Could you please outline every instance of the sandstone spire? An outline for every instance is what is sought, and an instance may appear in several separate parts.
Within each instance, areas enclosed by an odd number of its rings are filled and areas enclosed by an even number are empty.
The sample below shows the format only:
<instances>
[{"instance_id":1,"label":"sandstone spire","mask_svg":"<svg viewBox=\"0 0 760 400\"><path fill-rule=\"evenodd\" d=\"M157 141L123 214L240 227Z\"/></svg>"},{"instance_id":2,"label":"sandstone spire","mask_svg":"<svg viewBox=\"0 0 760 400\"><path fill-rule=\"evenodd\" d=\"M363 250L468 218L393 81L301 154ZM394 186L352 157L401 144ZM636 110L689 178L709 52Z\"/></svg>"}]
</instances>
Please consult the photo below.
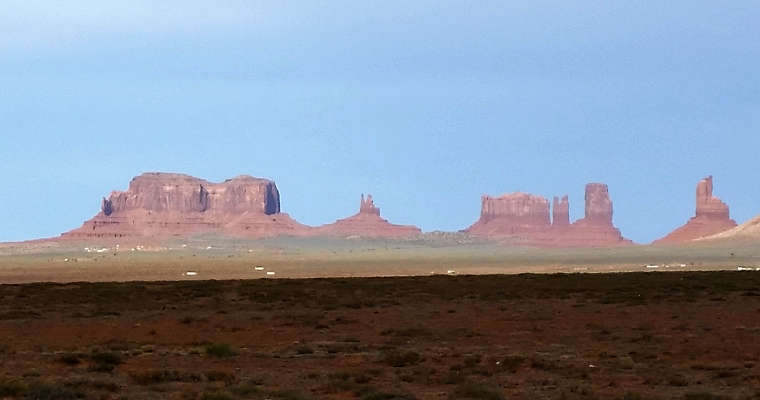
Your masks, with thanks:
<instances>
[{"instance_id":1,"label":"sandstone spire","mask_svg":"<svg viewBox=\"0 0 760 400\"><path fill-rule=\"evenodd\" d=\"M695 215L685 224L664 237L655 241L654 244L671 244L688 242L699 238L713 235L730 229L736 226L736 222L730 218L728 206L718 198L713 196L713 179L711 175L698 182L696 190L696 208Z\"/></svg>"},{"instance_id":2,"label":"sandstone spire","mask_svg":"<svg viewBox=\"0 0 760 400\"><path fill-rule=\"evenodd\" d=\"M566 195L559 199L556 195L553 199L552 212L552 227L564 227L570 225L569 218L569 205L568 196Z\"/></svg>"},{"instance_id":3,"label":"sandstone spire","mask_svg":"<svg viewBox=\"0 0 760 400\"><path fill-rule=\"evenodd\" d=\"M373 199L371 194L367 194L366 199L364 194L362 194L361 197L360 209L359 212L362 213L366 213L380 215L380 209L375 206Z\"/></svg>"},{"instance_id":4,"label":"sandstone spire","mask_svg":"<svg viewBox=\"0 0 760 400\"><path fill-rule=\"evenodd\" d=\"M586 185L585 194L585 219L588 223L598 225L607 225L612 226L612 217L613 211L612 202L610 198L607 185L600 183L590 183Z\"/></svg>"}]
</instances>

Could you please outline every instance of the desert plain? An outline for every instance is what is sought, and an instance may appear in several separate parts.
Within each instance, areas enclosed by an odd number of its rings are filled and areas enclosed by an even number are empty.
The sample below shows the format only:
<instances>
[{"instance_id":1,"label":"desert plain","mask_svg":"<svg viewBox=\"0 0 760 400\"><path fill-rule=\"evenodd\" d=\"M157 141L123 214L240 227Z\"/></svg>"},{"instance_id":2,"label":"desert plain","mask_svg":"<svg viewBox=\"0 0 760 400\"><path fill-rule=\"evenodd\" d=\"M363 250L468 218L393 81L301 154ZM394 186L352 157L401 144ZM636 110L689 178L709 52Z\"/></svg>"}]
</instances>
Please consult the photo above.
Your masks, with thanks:
<instances>
[{"instance_id":1,"label":"desert plain","mask_svg":"<svg viewBox=\"0 0 760 400\"><path fill-rule=\"evenodd\" d=\"M662 246L548 249L495 244L457 234L425 234L414 239L302 238L239 239L205 236L170 240L152 248L136 243L93 245L81 241L4 244L0 251L0 398L59 399L482 399L760 399L760 250L753 242Z\"/></svg>"}]
</instances>

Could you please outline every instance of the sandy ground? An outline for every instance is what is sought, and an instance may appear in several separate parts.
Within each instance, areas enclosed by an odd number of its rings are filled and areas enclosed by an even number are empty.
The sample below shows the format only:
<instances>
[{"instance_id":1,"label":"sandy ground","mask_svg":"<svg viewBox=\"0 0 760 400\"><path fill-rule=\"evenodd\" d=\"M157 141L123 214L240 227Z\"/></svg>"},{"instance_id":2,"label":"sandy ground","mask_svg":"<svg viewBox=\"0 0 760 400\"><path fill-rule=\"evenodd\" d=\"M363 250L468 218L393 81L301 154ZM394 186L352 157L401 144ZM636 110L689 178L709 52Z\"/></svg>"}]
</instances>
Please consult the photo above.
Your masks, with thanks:
<instances>
[{"instance_id":1,"label":"sandy ground","mask_svg":"<svg viewBox=\"0 0 760 400\"><path fill-rule=\"evenodd\" d=\"M208 400L249 399L685 399L760 399L760 248L754 244L677 247L634 246L609 249L535 249L444 239L413 241L311 239L284 238L261 240L197 238L154 245L35 242L0 246L0 398L69 399L187 399Z\"/></svg>"},{"instance_id":2,"label":"sandy ground","mask_svg":"<svg viewBox=\"0 0 760 400\"><path fill-rule=\"evenodd\" d=\"M283 278L396 276L450 274L499 274L565 272L610 272L668 270L735 270L739 268L760 268L760 246L755 244L682 246L636 246L600 249L543 249L505 246L486 243L458 243L446 240L418 241L317 239L284 238L260 240L198 238L184 241L170 241L159 245L119 244L67 243L38 243L0 246L0 283L100 281L130 281Z\"/></svg>"},{"instance_id":3,"label":"sandy ground","mask_svg":"<svg viewBox=\"0 0 760 400\"><path fill-rule=\"evenodd\" d=\"M363 399L635 399L760 399L760 274L753 272L675 272L669 273L455 276L391 278L46 284L0 285L0 397L46 399Z\"/></svg>"}]
</instances>

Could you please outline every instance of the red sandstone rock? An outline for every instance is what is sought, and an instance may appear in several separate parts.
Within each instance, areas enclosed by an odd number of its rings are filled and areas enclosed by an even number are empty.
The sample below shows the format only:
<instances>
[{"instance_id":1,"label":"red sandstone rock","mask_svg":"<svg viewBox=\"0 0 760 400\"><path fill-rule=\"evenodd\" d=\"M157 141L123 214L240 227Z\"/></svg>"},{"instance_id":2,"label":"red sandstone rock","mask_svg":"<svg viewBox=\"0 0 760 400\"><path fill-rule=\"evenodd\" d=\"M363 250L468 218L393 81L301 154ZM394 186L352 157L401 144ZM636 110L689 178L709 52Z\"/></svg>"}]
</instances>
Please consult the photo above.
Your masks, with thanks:
<instances>
[{"instance_id":1,"label":"red sandstone rock","mask_svg":"<svg viewBox=\"0 0 760 400\"><path fill-rule=\"evenodd\" d=\"M730 218L728 206L718 198L713 196L713 186L712 175L700 180L697 186L696 193L696 210L695 215L684 225L675 230L666 236L654 242L656 244L669 244L682 243L709 236L731 229L737 226L736 222Z\"/></svg>"},{"instance_id":2,"label":"red sandstone rock","mask_svg":"<svg viewBox=\"0 0 760 400\"><path fill-rule=\"evenodd\" d=\"M508 238L519 243L531 245L558 247L594 247L632 244L630 240L623 238L619 230L612 225L612 205L606 184L591 183L586 186L585 217L571 224L569 222L569 203L566 195L561 199L554 197L553 223L549 225L549 202L543 197L520 193L516 193L495 198L483 195L482 202L481 218L465 231L477 236L497 238Z\"/></svg>"},{"instance_id":3,"label":"red sandstone rock","mask_svg":"<svg viewBox=\"0 0 760 400\"><path fill-rule=\"evenodd\" d=\"M583 222L591 225L612 226L612 214L613 212L611 199L610 199L607 185L600 183L590 183L586 185L585 194L585 218L577 222L586 221Z\"/></svg>"},{"instance_id":4,"label":"red sandstone rock","mask_svg":"<svg viewBox=\"0 0 760 400\"><path fill-rule=\"evenodd\" d=\"M380 209L377 207L375 205L371 194L368 194L366 198L362 193L360 201L360 207L359 214L373 214L380 215Z\"/></svg>"},{"instance_id":5,"label":"red sandstone rock","mask_svg":"<svg viewBox=\"0 0 760 400\"><path fill-rule=\"evenodd\" d=\"M537 244L548 246L569 247L601 247L632 244L630 240L623 238L619 230L612 225L613 208L610 198L607 185L600 183L588 183L585 189L585 217L567 226L557 226L550 232L534 238ZM560 202L560 213L563 206Z\"/></svg>"},{"instance_id":6,"label":"red sandstone rock","mask_svg":"<svg viewBox=\"0 0 760 400\"><path fill-rule=\"evenodd\" d=\"M366 199L362 194L360 205L359 212L351 217L339 220L334 223L315 228L315 234L346 237L351 236L378 237L408 237L417 235L421 233L420 229L414 226L392 224L380 217L380 209L374 205L373 199L371 195L367 195Z\"/></svg>"},{"instance_id":7,"label":"red sandstone rock","mask_svg":"<svg viewBox=\"0 0 760 400\"><path fill-rule=\"evenodd\" d=\"M132 179L127 192L116 191L102 201L101 212L78 229L63 234L61 238L104 239L132 237L183 235L202 232L216 232L233 235L264 236L283 234L306 234L309 228L291 219L287 214L280 213L279 193L273 181L245 176L241 176L219 183L214 183L182 174L146 173Z\"/></svg>"},{"instance_id":8,"label":"red sandstone rock","mask_svg":"<svg viewBox=\"0 0 760 400\"><path fill-rule=\"evenodd\" d=\"M561 200L556 196L553 198L552 213L552 227L564 227L570 225L569 218L569 203L568 196L563 196Z\"/></svg>"},{"instance_id":9,"label":"red sandstone rock","mask_svg":"<svg viewBox=\"0 0 760 400\"><path fill-rule=\"evenodd\" d=\"M545 197L518 192L497 197L482 196L481 218L466 230L473 235L482 236L496 236L519 235L543 231L550 227L549 212L549 202Z\"/></svg>"},{"instance_id":10,"label":"red sandstone rock","mask_svg":"<svg viewBox=\"0 0 760 400\"><path fill-rule=\"evenodd\" d=\"M713 180L712 176L708 176L700 181L697 186L696 193L696 217L708 217L714 219L728 219L730 218L728 206L718 198L713 196Z\"/></svg>"}]
</instances>

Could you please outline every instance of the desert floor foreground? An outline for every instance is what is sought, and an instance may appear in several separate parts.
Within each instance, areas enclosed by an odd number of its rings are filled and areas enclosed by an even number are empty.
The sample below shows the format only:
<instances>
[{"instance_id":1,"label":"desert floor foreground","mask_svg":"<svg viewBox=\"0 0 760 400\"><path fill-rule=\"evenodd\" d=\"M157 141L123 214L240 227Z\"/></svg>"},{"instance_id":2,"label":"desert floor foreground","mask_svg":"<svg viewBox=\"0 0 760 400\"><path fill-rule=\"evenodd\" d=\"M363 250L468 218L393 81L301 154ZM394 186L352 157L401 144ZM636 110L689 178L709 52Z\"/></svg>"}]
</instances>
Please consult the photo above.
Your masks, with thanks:
<instances>
[{"instance_id":1,"label":"desert floor foreground","mask_svg":"<svg viewBox=\"0 0 760 400\"><path fill-rule=\"evenodd\" d=\"M105 245L85 242L34 242L15 244L0 244L0 283L8 283L100 281L134 281L279 278L417 276L441 274L504 274L527 273L622 272L662 270L736 270L740 267L760 270L760 246L755 242L710 243L687 246L631 246L591 249L542 249L481 242L461 235L438 236L429 234L413 240L301 238L278 238L253 240L212 237L199 237L151 244L127 243Z\"/></svg>"},{"instance_id":2,"label":"desert floor foreground","mask_svg":"<svg viewBox=\"0 0 760 400\"><path fill-rule=\"evenodd\" d=\"M44 283L0 286L0 398L59 399L511 399L760 399L760 272L680 272L455 276L109 283Z\"/></svg>"}]
</instances>

